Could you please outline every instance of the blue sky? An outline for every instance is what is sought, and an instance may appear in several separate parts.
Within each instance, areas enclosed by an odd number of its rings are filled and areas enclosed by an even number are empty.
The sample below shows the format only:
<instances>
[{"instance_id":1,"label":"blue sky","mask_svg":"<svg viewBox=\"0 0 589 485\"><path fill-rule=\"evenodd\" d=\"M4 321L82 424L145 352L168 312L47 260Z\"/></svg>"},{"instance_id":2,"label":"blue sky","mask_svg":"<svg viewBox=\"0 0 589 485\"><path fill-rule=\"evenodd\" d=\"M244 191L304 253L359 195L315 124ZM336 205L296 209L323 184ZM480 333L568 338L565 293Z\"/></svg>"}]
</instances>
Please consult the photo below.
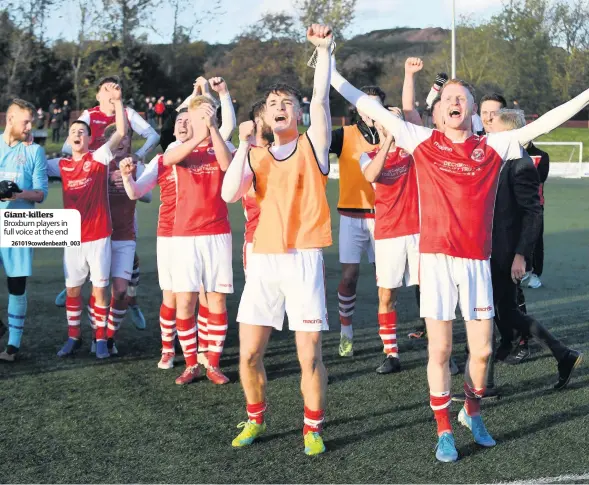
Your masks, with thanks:
<instances>
[{"instance_id":1,"label":"blue sky","mask_svg":"<svg viewBox=\"0 0 589 485\"><path fill-rule=\"evenodd\" d=\"M375 30L406 26L413 27L451 27L451 10L452 0L419 0L415 1L399 0L357 0L356 19L347 31L350 36ZM293 11L291 0L221 0L225 14L202 27L198 37L211 43L227 43L249 25L254 23L264 12ZM61 37L71 40L76 36L76 29L70 26L77 24L74 2L63 2L63 7L53 15L48 25L48 36L53 39ZM466 14L486 18L499 11L501 7L501 0L456 0L457 15ZM171 35L171 12L162 7L154 11L153 29L146 29L150 42L167 42ZM198 5L205 5L208 0L192 0ZM154 29L160 33L154 33Z\"/></svg>"}]
</instances>

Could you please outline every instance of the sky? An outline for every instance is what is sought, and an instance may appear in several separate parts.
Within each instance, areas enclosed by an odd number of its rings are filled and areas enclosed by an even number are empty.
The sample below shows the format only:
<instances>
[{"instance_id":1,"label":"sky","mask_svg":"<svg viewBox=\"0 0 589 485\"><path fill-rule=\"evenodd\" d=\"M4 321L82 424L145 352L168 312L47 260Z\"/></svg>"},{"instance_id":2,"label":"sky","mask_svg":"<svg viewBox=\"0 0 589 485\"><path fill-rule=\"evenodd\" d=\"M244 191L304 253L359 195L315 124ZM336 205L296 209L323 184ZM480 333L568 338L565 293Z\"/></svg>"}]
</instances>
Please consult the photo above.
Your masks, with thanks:
<instances>
[{"instance_id":1,"label":"sky","mask_svg":"<svg viewBox=\"0 0 589 485\"><path fill-rule=\"evenodd\" d=\"M346 33L350 36L369 32L375 30L399 27L437 27L450 28L452 19L451 10L453 0L357 0L355 20ZM197 39L213 43L228 43L237 35L267 12L294 11L290 0L220 0L225 14L202 26ZM76 2L63 2L63 6L53 14L48 24L48 37L52 39L61 38L72 40L76 35L76 29L71 27L77 24L76 13L73 6ZM500 11L502 0L455 0L457 15L472 15L476 18L487 18ZM170 10L163 7L154 10L153 21L154 29L146 29L149 41L153 43L169 42L171 35L172 14ZM198 4L206 5L207 0L191 0Z\"/></svg>"}]
</instances>

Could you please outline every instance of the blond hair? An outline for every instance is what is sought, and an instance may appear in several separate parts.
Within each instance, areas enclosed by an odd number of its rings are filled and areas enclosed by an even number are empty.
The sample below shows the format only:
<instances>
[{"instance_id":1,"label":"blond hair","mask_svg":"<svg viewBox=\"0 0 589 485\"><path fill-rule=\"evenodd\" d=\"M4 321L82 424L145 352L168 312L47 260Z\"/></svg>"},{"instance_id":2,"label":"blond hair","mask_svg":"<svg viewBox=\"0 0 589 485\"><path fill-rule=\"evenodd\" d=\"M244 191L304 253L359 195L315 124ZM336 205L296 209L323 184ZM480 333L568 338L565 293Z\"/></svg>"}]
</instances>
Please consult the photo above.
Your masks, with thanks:
<instances>
[{"instance_id":1,"label":"blond hair","mask_svg":"<svg viewBox=\"0 0 589 485\"><path fill-rule=\"evenodd\" d=\"M25 100L18 98L13 99L8 107L7 112L11 114L16 109L25 110L29 112L34 115L35 110L35 106L31 103Z\"/></svg>"},{"instance_id":2,"label":"blond hair","mask_svg":"<svg viewBox=\"0 0 589 485\"><path fill-rule=\"evenodd\" d=\"M476 92L473 86L469 83L463 80L459 79L452 79L447 81L441 89L439 95L440 99L441 98L446 87L452 85L458 85L463 87L467 89L470 93L472 97L473 101L473 104L476 97Z\"/></svg>"},{"instance_id":3,"label":"blond hair","mask_svg":"<svg viewBox=\"0 0 589 485\"><path fill-rule=\"evenodd\" d=\"M499 121L511 130L518 129L526 126L526 121L524 111L516 109L501 109L498 114Z\"/></svg>"},{"instance_id":4,"label":"blond hair","mask_svg":"<svg viewBox=\"0 0 589 485\"><path fill-rule=\"evenodd\" d=\"M216 110L218 107L218 103L213 97L205 95L199 95L193 97L190 101L188 105L188 110L192 111L204 104L208 104L212 106Z\"/></svg>"}]
</instances>

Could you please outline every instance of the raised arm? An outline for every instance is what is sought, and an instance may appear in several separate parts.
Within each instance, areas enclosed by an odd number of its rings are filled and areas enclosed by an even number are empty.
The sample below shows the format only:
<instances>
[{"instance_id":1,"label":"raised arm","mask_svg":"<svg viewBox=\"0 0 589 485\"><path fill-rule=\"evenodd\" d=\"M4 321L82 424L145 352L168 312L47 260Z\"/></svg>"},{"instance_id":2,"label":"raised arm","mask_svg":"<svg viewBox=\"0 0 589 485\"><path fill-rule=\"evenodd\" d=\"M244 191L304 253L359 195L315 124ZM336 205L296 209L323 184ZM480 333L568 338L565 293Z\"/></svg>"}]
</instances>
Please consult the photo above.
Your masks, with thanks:
<instances>
[{"instance_id":1,"label":"raised arm","mask_svg":"<svg viewBox=\"0 0 589 485\"><path fill-rule=\"evenodd\" d=\"M126 108L131 129L146 140L143 145L135 154L138 158L143 159L147 153L159 143L160 139L160 135L134 110L130 108Z\"/></svg>"},{"instance_id":2,"label":"raised arm","mask_svg":"<svg viewBox=\"0 0 589 485\"><path fill-rule=\"evenodd\" d=\"M110 151L116 149L125 135L127 130L127 118L124 112L124 107L122 101L122 92L120 86L113 83L109 83L104 86L106 91L110 93L112 102L115 108L115 113L116 131L106 143Z\"/></svg>"},{"instance_id":3,"label":"raised arm","mask_svg":"<svg viewBox=\"0 0 589 485\"><path fill-rule=\"evenodd\" d=\"M548 133L566 122L589 104L589 89L588 89L573 99L548 112L533 122L522 128L515 130L515 135L520 144L524 146L535 139L543 135Z\"/></svg>"},{"instance_id":4,"label":"raised arm","mask_svg":"<svg viewBox=\"0 0 589 485\"><path fill-rule=\"evenodd\" d=\"M320 167L323 174L327 175L329 171L329 152L331 141L331 118L329 102L330 78L331 67L330 52L329 48L332 41L331 27L314 24L307 30L307 38L317 49L318 54L314 77L313 95L310 104L310 115L311 123L307 133L312 144Z\"/></svg>"},{"instance_id":5,"label":"raised arm","mask_svg":"<svg viewBox=\"0 0 589 485\"><path fill-rule=\"evenodd\" d=\"M222 137L216 123L216 113L213 112L211 116L206 118L207 125L209 129L213 148L218 163L222 171L226 172L232 160L232 155L225 141Z\"/></svg>"},{"instance_id":6,"label":"raised arm","mask_svg":"<svg viewBox=\"0 0 589 485\"><path fill-rule=\"evenodd\" d=\"M158 166L161 155L157 155L145 168L140 175L138 171L138 179L134 180L133 175L133 171L135 163L131 157L126 158L120 162L119 166L125 190L128 196L132 200L141 200L149 194L151 194L152 189L157 185ZM151 201L151 195L148 200Z\"/></svg>"},{"instance_id":7,"label":"raised arm","mask_svg":"<svg viewBox=\"0 0 589 485\"><path fill-rule=\"evenodd\" d=\"M420 126L423 124L420 116L415 107L415 76L423 67L423 61L419 58L407 58L405 65L405 75L402 96L402 107L406 122L407 121Z\"/></svg>"},{"instance_id":8,"label":"raised arm","mask_svg":"<svg viewBox=\"0 0 589 485\"><path fill-rule=\"evenodd\" d=\"M250 142L254 135L255 129L255 125L253 121L248 121L241 124L239 128L239 134L240 144L225 175L222 187L222 197L225 202L232 203L239 201L248 191L251 187L254 175L248 162L248 157L251 144Z\"/></svg>"},{"instance_id":9,"label":"raised arm","mask_svg":"<svg viewBox=\"0 0 589 485\"><path fill-rule=\"evenodd\" d=\"M372 99L367 95L350 84L335 68L335 61L332 59L331 85L346 99L369 117L384 127L384 129L394 137L397 145L412 153L418 145L431 136L433 130L405 122L376 101Z\"/></svg>"},{"instance_id":10,"label":"raised arm","mask_svg":"<svg viewBox=\"0 0 589 485\"><path fill-rule=\"evenodd\" d=\"M202 121L203 113L214 114L214 109L209 104L203 104L196 110L189 113L193 130L193 134L192 138L165 152L163 160L163 165L168 166L175 165L181 162L209 136L209 131L205 124Z\"/></svg>"},{"instance_id":11,"label":"raised arm","mask_svg":"<svg viewBox=\"0 0 589 485\"><path fill-rule=\"evenodd\" d=\"M221 115L222 123L218 130L225 141L230 141L233 133L237 125L236 117L231 97L224 79L220 77L214 77L209 80L209 84L214 91L218 93L221 104Z\"/></svg>"}]
</instances>

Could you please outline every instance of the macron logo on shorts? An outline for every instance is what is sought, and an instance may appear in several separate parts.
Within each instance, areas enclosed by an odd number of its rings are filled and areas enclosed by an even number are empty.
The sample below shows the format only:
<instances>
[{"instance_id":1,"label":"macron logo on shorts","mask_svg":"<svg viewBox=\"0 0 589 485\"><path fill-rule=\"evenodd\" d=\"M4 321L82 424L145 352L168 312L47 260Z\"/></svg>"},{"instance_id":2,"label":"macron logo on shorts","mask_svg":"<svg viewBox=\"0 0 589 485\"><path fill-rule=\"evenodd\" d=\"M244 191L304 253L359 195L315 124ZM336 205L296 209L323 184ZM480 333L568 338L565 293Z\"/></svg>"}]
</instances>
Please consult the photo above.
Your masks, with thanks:
<instances>
[{"instance_id":1,"label":"macron logo on shorts","mask_svg":"<svg viewBox=\"0 0 589 485\"><path fill-rule=\"evenodd\" d=\"M219 283L218 286L227 288L231 288L234 286L231 284L227 284Z\"/></svg>"},{"instance_id":2,"label":"macron logo on shorts","mask_svg":"<svg viewBox=\"0 0 589 485\"><path fill-rule=\"evenodd\" d=\"M323 322L323 320L321 319L304 319L303 322L305 324L322 324Z\"/></svg>"},{"instance_id":3,"label":"macron logo on shorts","mask_svg":"<svg viewBox=\"0 0 589 485\"><path fill-rule=\"evenodd\" d=\"M493 306L486 306L488 307L474 308L475 313L476 312L488 312L493 310Z\"/></svg>"}]
</instances>

